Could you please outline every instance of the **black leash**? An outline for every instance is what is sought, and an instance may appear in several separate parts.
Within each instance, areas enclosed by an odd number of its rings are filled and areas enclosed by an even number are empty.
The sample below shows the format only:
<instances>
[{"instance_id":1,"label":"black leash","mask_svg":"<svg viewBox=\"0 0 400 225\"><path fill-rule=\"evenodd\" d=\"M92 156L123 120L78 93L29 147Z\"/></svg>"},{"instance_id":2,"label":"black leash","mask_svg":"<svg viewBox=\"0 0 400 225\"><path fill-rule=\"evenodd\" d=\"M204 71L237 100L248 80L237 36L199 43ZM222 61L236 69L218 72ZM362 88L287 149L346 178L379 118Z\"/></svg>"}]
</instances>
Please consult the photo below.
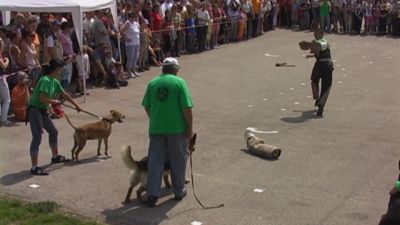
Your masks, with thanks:
<instances>
[{"instance_id":1,"label":"black leash","mask_svg":"<svg viewBox=\"0 0 400 225\"><path fill-rule=\"evenodd\" d=\"M97 118L101 120L103 120L103 119L102 117L87 111L83 110L80 111L89 115ZM70 108L76 110L77 110L75 107L68 105L63 102L61 102L61 104L68 108Z\"/></svg>"},{"instance_id":2,"label":"black leash","mask_svg":"<svg viewBox=\"0 0 400 225\"><path fill-rule=\"evenodd\" d=\"M189 153L190 161L191 173L191 177L193 193L198 204L204 209L213 209L220 208L224 206L224 204L221 204L217 206L204 206L197 196L195 190L194 181L193 170L192 153L195 149L195 144L197 136L196 132L191 139L189 141Z\"/></svg>"}]
</instances>

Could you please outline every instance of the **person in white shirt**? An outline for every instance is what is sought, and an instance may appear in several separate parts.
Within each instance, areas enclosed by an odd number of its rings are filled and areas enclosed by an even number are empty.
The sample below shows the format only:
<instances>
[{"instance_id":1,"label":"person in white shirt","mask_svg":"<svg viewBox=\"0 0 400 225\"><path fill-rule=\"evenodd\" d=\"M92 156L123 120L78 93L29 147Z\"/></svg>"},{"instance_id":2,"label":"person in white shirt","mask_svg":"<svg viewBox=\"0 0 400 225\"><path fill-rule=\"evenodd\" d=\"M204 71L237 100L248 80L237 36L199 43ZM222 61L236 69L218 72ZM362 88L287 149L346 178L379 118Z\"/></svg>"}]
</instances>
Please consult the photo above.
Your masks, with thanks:
<instances>
[{"instance_id":1,"label":"person in white shirt","mask_svg":"<svg viewBox=\"0 0 400 225\"><path fill-rule=\"evenodd\" d=\"M199 52L202 52L206 50L206 41L208 26L209 20L210 22L210 16L208 11L207 10L207 4L208 3L204 2L202 3L201 4L201 9L197 12L198 26L199 26L197 30L197 36L199 48Z\"/></svg>"},{"instance_id":2,"label":"person in white shirt","mask_svg":"<svg viewBox=\"0 0 400 225\"><path fill-rule=\"evenodd\" d=\"M86 89L86 80L89 79L90 69L90 62L88 54L89 49L87 46L83 46L82 51L82 53L77 55L76 58L76 62L79 78L78 86L80 94L83 95L84 95L86 91L86 95L89 95L89 93Z\"/></svg>"},{"instance_id":3,"label":"person in white shirt","mask_svg":"<svg viewBox=\"0 0 400 225\"><path fill-rule=\"evenodd\" d=\"M128 19L122 27L120 32L124 35L125 41L125 48L127 60L126 64L126 68L128 73L131 78L133 78L141 76L136 70L137 62L139 57L140 47L140 25L138 21L138 15L133 13L129 13L131 14L128 14Z\"/></svg>"},{"instance_id":4,"label":"person in white shirt","mask_svg":"<svg viewBox=\"0 0 400 225\"><path fill-rule=\"evenodd\" d=\"M171 9L173 5L173 1L171 0L165 0L165 2L160 5L160 14L164 19L165 15L165 12L169 10L171 10Z\"/></svg>"}]
</instances>

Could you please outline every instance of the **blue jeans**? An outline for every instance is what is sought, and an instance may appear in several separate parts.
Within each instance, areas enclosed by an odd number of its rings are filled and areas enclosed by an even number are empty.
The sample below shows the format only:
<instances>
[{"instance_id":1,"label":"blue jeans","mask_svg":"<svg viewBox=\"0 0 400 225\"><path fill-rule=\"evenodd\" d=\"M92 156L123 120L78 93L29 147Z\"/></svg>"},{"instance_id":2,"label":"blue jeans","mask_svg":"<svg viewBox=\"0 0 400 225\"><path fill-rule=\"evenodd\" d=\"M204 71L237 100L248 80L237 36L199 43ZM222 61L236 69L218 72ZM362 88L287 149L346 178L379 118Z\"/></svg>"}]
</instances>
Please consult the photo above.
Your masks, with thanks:
<instances>
[{"instance_id":1,"label":"blue jeans","mask_svg":"<svg viewBox=\"0 0 400 225\"><path fill-rule=\"evenodd\" d=\"M158 198L160 195L160 189L165 162L169 161L171 166L171 177L173 190L176 196L183 196L186 191L185 186L185 178L187 155L187 143L185 134L150 134L150 144L148 152L148 170L147 193L148 196L154 196Z\"/></svg>"},{"instance_id":2,"label":"blue jeans","mask_svg":"<svg viewBox=\"0 0 400 225\"><path fill-rule=\"evenodd\" d=\"M130 45L125 47L127 60L126 64L126 68L128 72L135 71L136 69L137 63L139 56L140 49L140 45Z\"/></svg>"},{"instance_id":3,"label":"blue jeans","mask_svg":"<svg viewBox=\"0 0 400 225\"><path fill-rule=\"evenodd\" d=\"M68 63L70 64L65 64L64 67L62 75L60 81L61 79L61 84L64 89L68 87L70 83L72 78L73 68L72 63Z\"/></svg>"},{"instance_id":4,"label":"blue jeans","mask_svg":"<svg viewBox=\"0 0 400 225\"><path fill-rule=\"evenodd\" d=\"M8 117L8 113L11 100L10 95L8 84L5 78L0 78L0 103L1 107L0 111L1 117L0 122L6 122Z\"/></svg>"},{"instance_id":5,"label":"blue jeans","mask_svg":"<svg viewBox=\"0 0 400 225\"><path fill-rule=\"evenodd\" d=\"M58 146L58 131L54 125L48 114L46 110L33 107L29 107L28 112L28 119L29 119L32 136L32 139L30 147L30 155L33 157L38 156L39 148L42 138L43 129L47 131L49 135L49 144L51 149L56 149Z\"/></svg>"}]
</instances>

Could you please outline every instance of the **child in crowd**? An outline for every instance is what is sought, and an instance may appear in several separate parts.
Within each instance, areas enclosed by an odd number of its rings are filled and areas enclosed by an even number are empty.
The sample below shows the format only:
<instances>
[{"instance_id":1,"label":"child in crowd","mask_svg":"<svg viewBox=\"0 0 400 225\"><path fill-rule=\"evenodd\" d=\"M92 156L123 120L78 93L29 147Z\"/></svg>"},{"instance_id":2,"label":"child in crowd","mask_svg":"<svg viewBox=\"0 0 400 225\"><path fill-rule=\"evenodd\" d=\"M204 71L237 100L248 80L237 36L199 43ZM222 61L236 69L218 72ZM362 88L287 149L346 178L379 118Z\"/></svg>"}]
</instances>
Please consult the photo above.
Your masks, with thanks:
<instances>
[{"instance_id":1,"label":"child in crowd","mask_svg":"<svg viewBox=\"0 0 400 225\"><path fill-rule=\"evenodd\" d=\"M26 116L27 110L30 100L29 82L30 82L29 76L24 72L20 71L17 75L16 74L18 83L12 90L11 97L12 108L15 116L18 121L26 121Z\"/></svg>"},{"instance_id":2,"label":"child in crowd","mask_svg":"<svg viewBox=\"0 0 400 225\"><path fill-rule=\"evenodd\" d=\"M105 65L107 74L108 74L113 70L114 66L114 65L116 62L117 61L113 58L112 53L111 51L107 50L106 52L105 63L104 61Z\"/></svg>"},{"instance_id":3,"label":"child in crowd","mask_svg":"<svg viewBox=\"0 0 400 225\"><path fill-rule=\"evenodd\" d=\"M364 20L365 32L366 34L370 34L372 32L373 20L373 5L371 1L372 0L368 0L364 5L365 9L364 10L365 14L364 15Z\"/></svg>"},{"instance_id":4,"label":"child in crowd","mask_svg":"<svg viewBox=\"0 0 400 225\"><path fill-rule=\"evenodd\" d=\"M143 72L150 69L147 64L147 62L149 54L150 41L151 35L151 31L149 28L149 23L147 19L143 19L141 22L140 29L141 30L140 35L140 50L138 64L138 70L139 72Z\"/></svg>"},{"instance_id":5,"label":"child in crowd","mask_svg":"<svg viewBox=\"0 0 400 225\"><path fill-rule=\"evenodd\" d=\"M90 94L86 89L86 82L89 78L90 70L90 61L89 57L88 52L92 52L90 48L86 46L83 46L82 51L82 53L77 55L76 58L76 63L79 77L78 82L78 90L80 94L80 95L84 95L86 90L86 96Z\"/></svg>"},{"instance_id":6,"label":"child in crowd","mask_svg":"<svg viewBox=\"0 0 400 225\"><path fill-rule=\"evenodd\" d=\"M295 29L298 27L299 23L298 24L299 20L299 15L300 5L298 0L293 0L292 5L291 16L292 24L292 28Z\"/></svg>"},{"instance_id":7,"label":"child in crowd","mask_svg":"<svg viewBox=\"0 0 400 225\"><path fill-rule=\"evenodd\" d=\"M113 64L113 68L112 71L108 74L107 85L111 88L115 88L120 89L118 88L126 86L128 85L128 81L124 79L123 74L123 70L122 65L120 62L116 62Z\"/></svg>"},{"instance_id":8,"label":"child in crowd","mask_svg":"<svg viewBox=\"0 0 400 225\"><path fill-rule=\"evenodd\" d=\"M246 36L246 32L247 28L246 29L247 22L247 18L245 13L242 9L238 9L240 10L239 20L238 37L238 41L240 41L244 40Z\"/></svg>"}]
</instances>

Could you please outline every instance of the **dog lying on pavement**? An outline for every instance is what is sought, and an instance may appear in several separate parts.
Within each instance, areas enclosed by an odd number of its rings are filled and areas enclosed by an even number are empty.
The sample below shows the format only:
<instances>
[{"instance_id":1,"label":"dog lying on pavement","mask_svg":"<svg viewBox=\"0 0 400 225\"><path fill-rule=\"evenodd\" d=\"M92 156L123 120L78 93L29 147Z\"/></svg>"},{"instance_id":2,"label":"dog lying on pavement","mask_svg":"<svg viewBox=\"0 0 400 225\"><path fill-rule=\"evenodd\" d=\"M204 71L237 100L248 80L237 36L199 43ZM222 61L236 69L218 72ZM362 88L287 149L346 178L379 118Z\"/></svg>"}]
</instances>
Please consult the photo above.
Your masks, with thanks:
<instances>
[{"instance_id":1,"label":"dog lying on pavement","mask_svg":"<svg viewBox=\"0 0 400 225\"><path fill-rule=\"evenodd\" d=\"M76 159L76 162L79 162L79 153L82 151L86 144L87 140L98 140L98 144L97 155L101 155L100 151L101 143L104 139L105 151L105 155L108 156L108 139L111 133L112 129L112 123L117 122L122 123L125 116L121 113L115 110L111 110L109 115L105 117L100 121L93 123L88 124L78 127L74 126L71 122L67 115L65 114L67 121L72 128L74 128L75 132L73 136L74 138L74 145L71 151L72 156L72 160Z\"/></svg>"}]
</instances>

